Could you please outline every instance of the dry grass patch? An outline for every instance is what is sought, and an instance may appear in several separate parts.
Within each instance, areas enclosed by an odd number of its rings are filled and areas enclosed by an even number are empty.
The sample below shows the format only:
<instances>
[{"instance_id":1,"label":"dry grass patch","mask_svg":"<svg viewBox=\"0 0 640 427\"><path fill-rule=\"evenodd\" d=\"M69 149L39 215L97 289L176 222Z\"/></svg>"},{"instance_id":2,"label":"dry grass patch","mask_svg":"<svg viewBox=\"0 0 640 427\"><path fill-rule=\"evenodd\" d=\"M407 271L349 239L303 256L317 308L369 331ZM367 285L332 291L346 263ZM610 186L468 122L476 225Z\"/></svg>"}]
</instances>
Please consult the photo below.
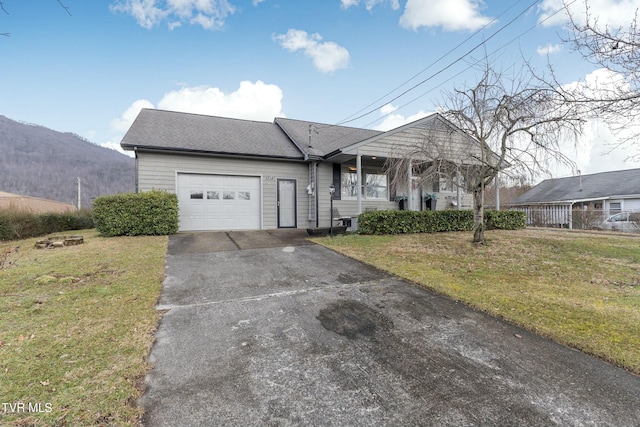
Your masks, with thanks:
<instances>
[{"instance_id":1,"label":"dry grass patch","mask_svg":"<svg viewBox=\"0 0 640 427\"><path fill-rule=\"evenodd\" d=\"M480 247L472 246L470 233L449 233L390 236L343 236L331 239L318 239L321 243L338 251L415 282L479 309L504 318L537 333L594 355L640 374L640 243L640 238L632 237L559 231L522 230L487 232L487 244Z\"/></svg>"},{"instance_id":2,"label":"dry grass patch","mask_svg":"<svg viewBox=\"0 0 640 427\"><path fill-rule=\"evenodd\" d=\"M53 249L33 249L36 238L10 243L20 246L20 253L11 255L12 264L0 271L0 396L3 403L31 405L40 411L7 411L8 406L0 407L1 422L11 425L135 425L140 414L135 402L141 392L147 367L147 357L158 321L158 315L154 307L160 293L167 242L167 237L130 237L102 238L92 229L73 233L83 235L85 244Z\"/></svg>"}]
</instances>

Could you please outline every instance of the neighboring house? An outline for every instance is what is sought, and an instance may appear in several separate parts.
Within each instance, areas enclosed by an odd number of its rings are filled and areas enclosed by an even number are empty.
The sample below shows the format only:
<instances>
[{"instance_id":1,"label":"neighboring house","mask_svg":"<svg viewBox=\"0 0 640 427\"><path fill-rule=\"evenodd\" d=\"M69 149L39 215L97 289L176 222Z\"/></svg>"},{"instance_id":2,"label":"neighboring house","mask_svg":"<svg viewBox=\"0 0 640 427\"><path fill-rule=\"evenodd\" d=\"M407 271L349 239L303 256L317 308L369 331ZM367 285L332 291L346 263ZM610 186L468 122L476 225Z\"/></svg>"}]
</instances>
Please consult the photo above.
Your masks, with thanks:
<instances>
[{"instance_id":1,"label":"neighboring house","mask_svg":"<svg viewBox=\"0 0 640 427\"><path fill-rule=\"evenodd\" d=\"M596 223L600 222L610 215L625 211L640 211L640 168L620 171L615 171L545 180L514 200L512 208L526 211L528 225L559 226L569 228L589 228L587 224L575 224L578 220L586 221L586 213L592 213L589 217L590 221Z\"/></svg>"},{"instance_id":2,"label":"neighboring house","mask_svg":"<svg viewBox=\"0 0 640 427\"><path fill-rule=\"evenodd\" d=\"M62 202L39 198L3 192L0 192L0 209L10 209L35 213L62 213L76 211L76 206Z\"/></svg>"},{"instance_id":3,"label":"neighboring house","mask_svg":"<svg viewBox=\"0 0 640 427\"><path fill-rule=\"evenodd\" d=\"M272 123L148 109L143 109L121 142L122 149L135 151L136 161L136 191L162 189L178 194L181 231L198 230L301 228L329 226L332 220L329 187L333 183L336 188L334 204L341 216L355 217L367 209L399 209L399 199L407 195L404 208L417 210L429 207L437 209L471 207L471 195L462 192L445 176L428 185L420 184L407 173L394 189L383 167L387 158L402 152L403 148L424 140L427 131L437 130L449 145L456 145L460 153L470 153L478 142L454 126L440 115L435 114L386 132L342 126L336 126L277 117ZM424 201L429 198L439 201L429 204Z\"/></svg>"}]
</instances>

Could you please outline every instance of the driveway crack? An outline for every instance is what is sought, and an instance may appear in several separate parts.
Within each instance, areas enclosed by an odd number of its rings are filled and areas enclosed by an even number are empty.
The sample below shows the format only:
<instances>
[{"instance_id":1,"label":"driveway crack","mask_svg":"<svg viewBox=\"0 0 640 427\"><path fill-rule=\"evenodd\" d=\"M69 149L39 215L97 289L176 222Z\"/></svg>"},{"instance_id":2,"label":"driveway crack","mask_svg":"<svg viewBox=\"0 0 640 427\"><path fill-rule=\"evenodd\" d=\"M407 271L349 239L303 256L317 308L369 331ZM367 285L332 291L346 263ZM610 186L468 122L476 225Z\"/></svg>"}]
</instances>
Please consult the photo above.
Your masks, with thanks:
<instances>
[{"instance_id":1,"label":"driveway crack","mask_svg":"<svg viewBox=\"0 0 640 427\"><path fill-rule=\"evenodd\" d=\"M383 279L371 281L332 285L312 287L302 289L265 294L217 301L211 301L199 303L187 304L159 304L156 306L156 310L163 311L181 309L193 308L238 302L259 301L270 298L285 297L305 293L326 290L344 289L365 286L375 285Z\"/></svg>"},{"instance_id":2,"label":"driveway crack","mask_svg":"<svg viewBox=\"0 0 640 427\"><path fill-rule=\"evenodd\" d=\"M230 234L229 232L225 232L226 235L230 240L236 247L239 250L243 249L239 246L239 245L233 238Z\"/></svg>"}]
</instances>

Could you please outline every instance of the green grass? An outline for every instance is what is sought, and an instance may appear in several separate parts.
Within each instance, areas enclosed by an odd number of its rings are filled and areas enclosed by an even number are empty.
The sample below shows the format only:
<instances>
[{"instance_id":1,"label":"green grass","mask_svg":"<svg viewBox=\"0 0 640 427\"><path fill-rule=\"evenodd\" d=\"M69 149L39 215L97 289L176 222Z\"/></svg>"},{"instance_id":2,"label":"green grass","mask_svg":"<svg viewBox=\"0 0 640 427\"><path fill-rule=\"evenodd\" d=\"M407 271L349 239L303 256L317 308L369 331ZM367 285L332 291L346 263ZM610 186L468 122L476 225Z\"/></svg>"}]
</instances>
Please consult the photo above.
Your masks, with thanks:
<instances>
[{"instance_id":1,"label":"green grass","mask_svg":"<svg viewBox=\"0 0 640 427\"><path fill-rule=\"evenodd\" d=\"M54 249L33 249L36 238L0 244L0 254L7 247L20 245L20 253L10 255L4 269L0 270L0 403L40 404L40 413L10 413L0 408L3 425L135 425L142 411L134 403L143 390L145 375L148 369L147 358L158 320L158 314L154 308L161 290L167 241L167 237L100 237L94 229L72 233L84 235L84 244Z\"/></svg>"},{"instance_id":2,"label":"green grass","mask_svg":"<svg viewBox=\"0 0 640 427\"><path fill-rule=\"evenodd\" d=\"M479 247L472 245L470 233L446 233L391 236L370 236L356 235L316 240L330 248L393 273L476 308L510 321L536 333L573 347L640 374L640 238L634 237L543 230L487 231L487 244Z\"/></svg>"}]
</instances>

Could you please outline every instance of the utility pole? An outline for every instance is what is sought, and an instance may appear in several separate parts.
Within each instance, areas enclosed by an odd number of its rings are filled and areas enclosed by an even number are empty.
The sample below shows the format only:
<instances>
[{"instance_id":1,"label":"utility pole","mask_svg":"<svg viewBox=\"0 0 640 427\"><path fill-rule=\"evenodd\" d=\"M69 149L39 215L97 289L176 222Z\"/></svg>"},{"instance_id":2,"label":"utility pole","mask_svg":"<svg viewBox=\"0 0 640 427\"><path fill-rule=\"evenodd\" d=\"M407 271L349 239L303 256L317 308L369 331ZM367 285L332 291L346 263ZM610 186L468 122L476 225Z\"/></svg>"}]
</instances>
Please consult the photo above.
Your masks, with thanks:
<instances>
[{"instance_id":1,"label":"utility pole","mask_svg":"<svg viewBox=\"0 0 640 427\"><path fill-rule=\"evenodd\" d=\"M81 178L79 177L77 177L77 209L80 210L81 208Z\"/></svg>"}]
</instances>

